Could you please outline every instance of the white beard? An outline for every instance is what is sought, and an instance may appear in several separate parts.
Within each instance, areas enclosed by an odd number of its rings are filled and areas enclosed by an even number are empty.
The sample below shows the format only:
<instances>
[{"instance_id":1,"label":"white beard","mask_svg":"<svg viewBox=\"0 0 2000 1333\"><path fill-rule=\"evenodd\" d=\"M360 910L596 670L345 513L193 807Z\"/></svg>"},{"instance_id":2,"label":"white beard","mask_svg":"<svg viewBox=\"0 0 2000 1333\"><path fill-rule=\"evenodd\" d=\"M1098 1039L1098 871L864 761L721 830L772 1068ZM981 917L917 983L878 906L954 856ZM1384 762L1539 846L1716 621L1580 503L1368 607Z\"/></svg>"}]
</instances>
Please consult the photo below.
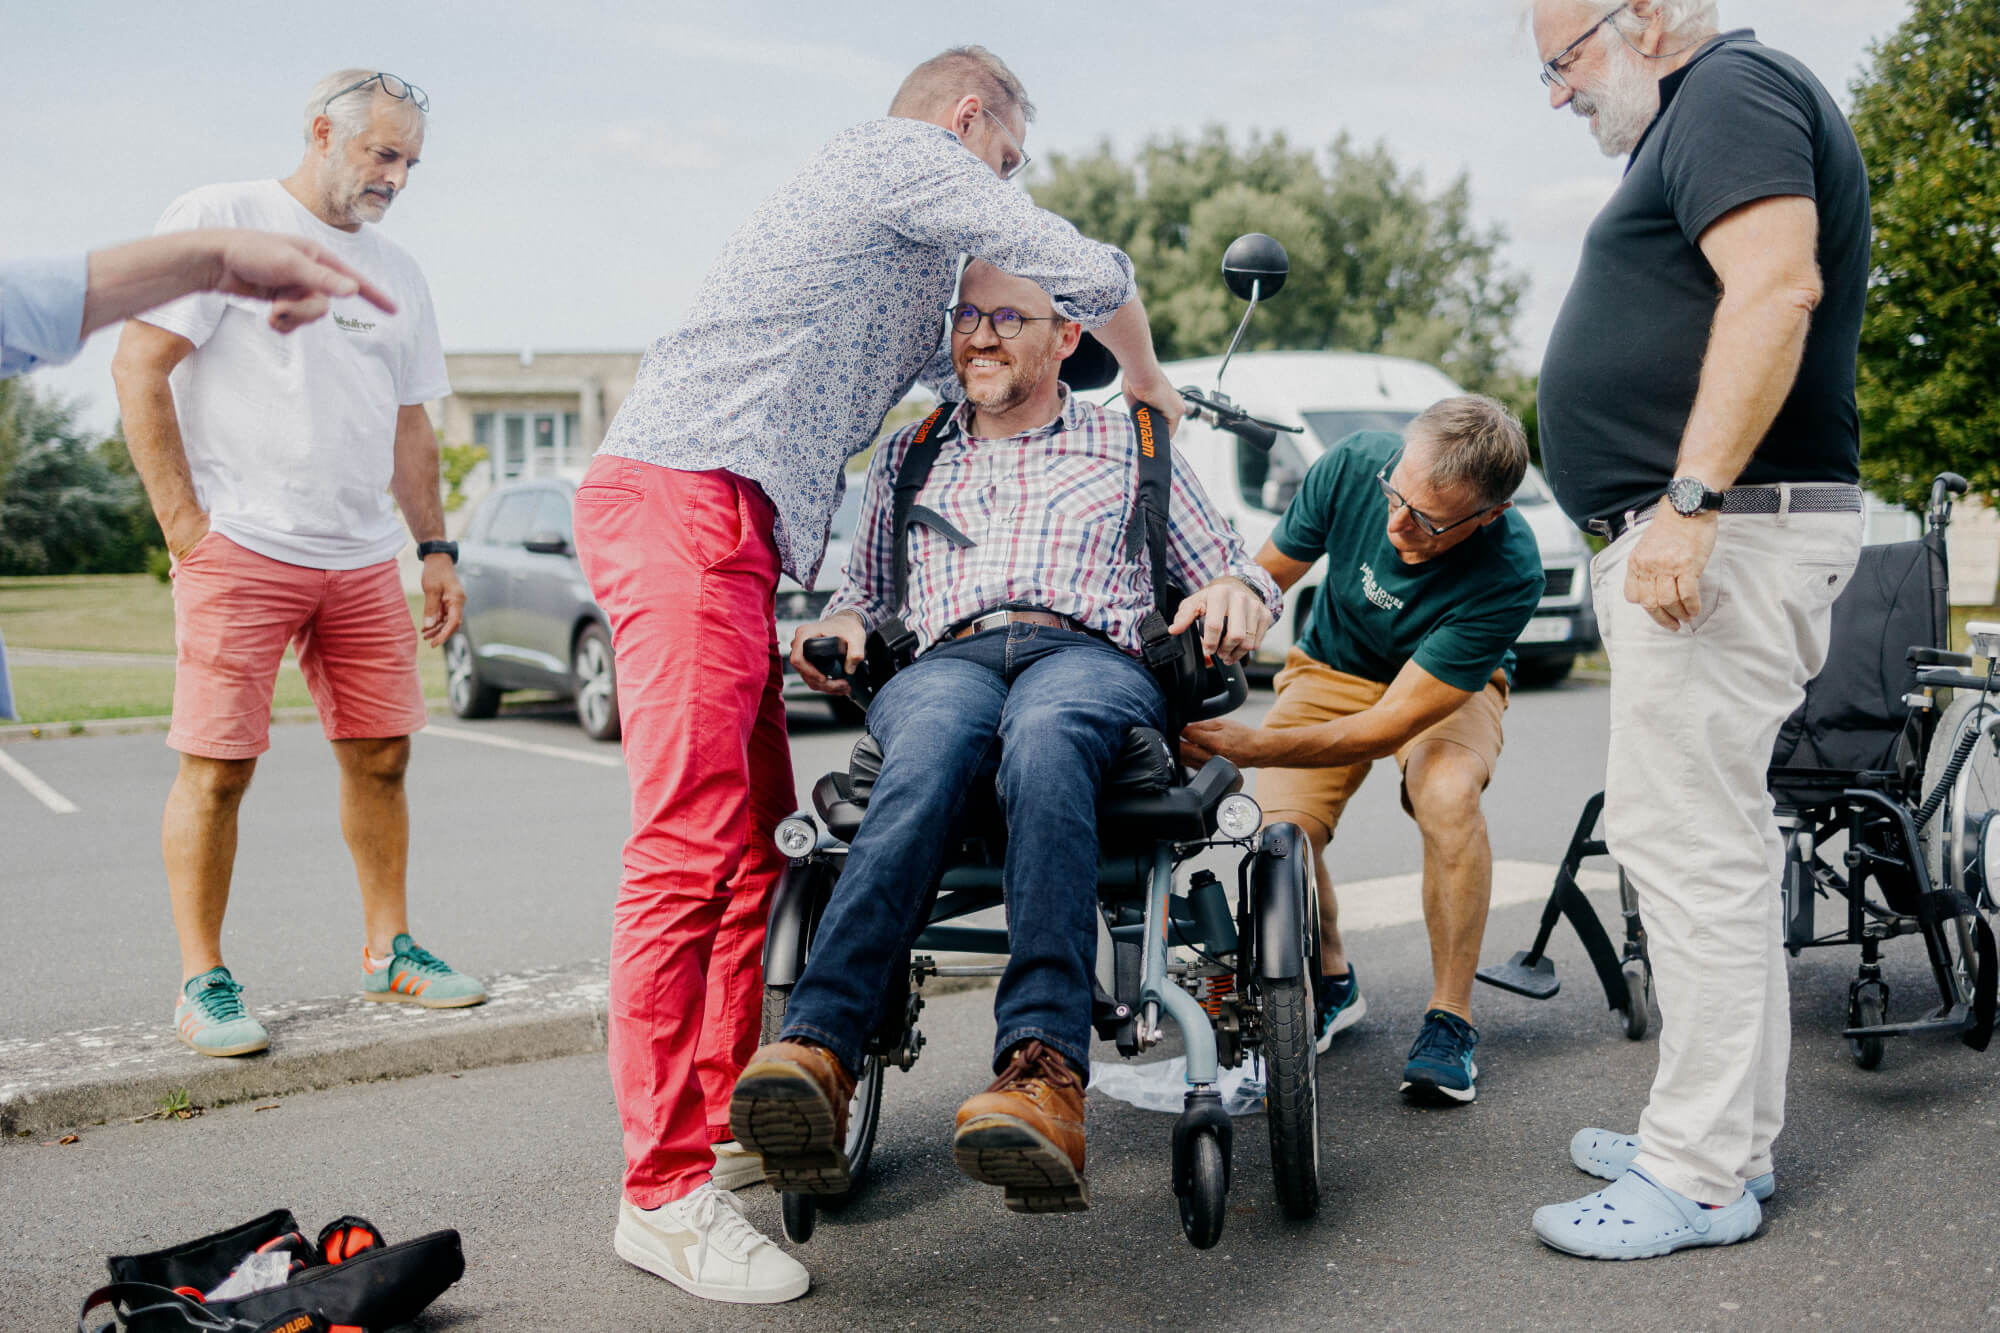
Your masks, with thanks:
<instances>
[{"instance_id":1,"label":"white beard","mask_svg":"<svg viewBox=\"0 0 2000 1333\"><path fill-rule=\"evenodd\" d=\"M1609 62L1606 84L1595 96L1575 95L1570 105L1574 113L1587 119L1595 117L1590 129L1605 155L1613 158L1631 153L1659 111L1659 85L1637 56L1620 48Z\"/></svg>"}]
</instances>

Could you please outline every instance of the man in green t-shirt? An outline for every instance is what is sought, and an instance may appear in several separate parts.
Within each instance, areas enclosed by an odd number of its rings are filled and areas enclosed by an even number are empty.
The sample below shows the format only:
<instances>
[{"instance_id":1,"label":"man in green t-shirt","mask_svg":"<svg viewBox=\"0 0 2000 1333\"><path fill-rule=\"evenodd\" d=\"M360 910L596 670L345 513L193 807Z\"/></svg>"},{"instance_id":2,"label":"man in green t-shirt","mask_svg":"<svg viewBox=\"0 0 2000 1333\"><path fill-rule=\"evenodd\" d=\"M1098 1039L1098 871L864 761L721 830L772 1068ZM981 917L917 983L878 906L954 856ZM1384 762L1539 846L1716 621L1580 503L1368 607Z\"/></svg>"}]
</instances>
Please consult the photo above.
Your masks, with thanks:
<instances>
[{"instance_id":1,"label":"man in green t-shirt","mask_svg":"<svg viewBox=\"0 0 2000 1333\"><path fill-rule=\"evenodd\" d=\"M1431 944L1434 990L1400 1087L1412 1101L1445 1105L1469 1102L1477 1095L1470 1002L1491 890L1491 853L1480 803L1500 751L1515 641L1542 597L1543 575L1536 540L1510 502L1529 464L1523 428L1502 404L1471 394L1442 400L1409 424L1403 435L1367 431L1341 440L1314 464L1257 561L1287 590L1324 554L1329 566L1305 629L1276 680L1277 699L1260 730L1218 719L1186 727L1182 747L1194 762L1219 753L1241 766L1263 768L1255 789L1268 821L1297 823L1314 846L1321 916L1318 1050L1366 1012L1337 927L1337 904L1323 852L1344 807L1377 758L1393 755L1402 771L1402 801L1424 841L1423 907Z\"/></svg>"}]
</instances>

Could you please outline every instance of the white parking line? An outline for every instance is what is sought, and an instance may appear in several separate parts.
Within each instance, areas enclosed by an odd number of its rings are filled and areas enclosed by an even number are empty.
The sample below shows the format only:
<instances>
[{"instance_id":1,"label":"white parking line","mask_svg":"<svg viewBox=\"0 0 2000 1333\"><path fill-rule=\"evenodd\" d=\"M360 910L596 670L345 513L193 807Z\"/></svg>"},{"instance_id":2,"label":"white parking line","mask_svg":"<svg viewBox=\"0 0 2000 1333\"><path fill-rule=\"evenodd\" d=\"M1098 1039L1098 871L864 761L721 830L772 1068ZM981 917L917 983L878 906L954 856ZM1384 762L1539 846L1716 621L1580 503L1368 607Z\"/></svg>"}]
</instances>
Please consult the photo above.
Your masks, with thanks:
<instances>
[{"instance_id":1,"label":"white parking line","mask_svg":"<svg viewBox=\"0 0 2000 1333\"><path fill-rule=\"evenodd\" d=\"M0 748L0 771L4 771L54 813L60 815L79 813L79 808L4 750Z\"/></svg>"},{"instance_id":2,"label":"white parking line","mask_svg":"<svg viewBox=\"0 0 2000 1333\"><path fill-rule=\"evenodd\" d=\"M622 756L593 753L570 747L562 747L523 741L505 736L491 735L454 728L429 725L421 734L471 742L505 749L551 757L604 767L618 768L623 766Z\"/></svg>"}]
</instances>

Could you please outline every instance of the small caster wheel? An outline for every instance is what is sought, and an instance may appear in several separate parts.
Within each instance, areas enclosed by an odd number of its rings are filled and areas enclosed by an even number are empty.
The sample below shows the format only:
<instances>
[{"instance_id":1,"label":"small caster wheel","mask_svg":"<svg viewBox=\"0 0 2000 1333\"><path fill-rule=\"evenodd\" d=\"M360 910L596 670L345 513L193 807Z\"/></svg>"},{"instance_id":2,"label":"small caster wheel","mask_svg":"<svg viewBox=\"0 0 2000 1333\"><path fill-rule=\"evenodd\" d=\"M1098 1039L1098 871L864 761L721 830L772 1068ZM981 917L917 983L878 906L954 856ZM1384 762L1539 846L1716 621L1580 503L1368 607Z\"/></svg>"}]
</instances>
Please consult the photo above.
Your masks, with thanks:
<instances>
[{"instance_id":1,"label":"small caster wheel","mask_svg":"<svg viewBox=\"0 0 2000 1333\"><path fill-rule=\"evenodd\" d=\"M817 1217L817 1202L811 1194L784 1192L781 1197L783 1229L788 1240L795 1244L804 1244L810 1239L815 1229Z\"/></svg>"},{"instance_id":2,"label":"small caster wheel","mask_svg":"<svg viewBox=\"0 0 2000 1333\"><path fill-rule=\"evenodd\" d=\"M1878 981L1855 982L1851 987L1848 1020L1849 1027L1867 1027L1879 1025L1886 1021L1888 996L1887 987ZM1885 1051L1885 1040L1882 1036L1848 1037L1850 1053L1856 1065L1863 1070L1872 1070L1881 1066Z\"/></svg>"},{"instance_id":3,"label":"small caster wheel","mask_svg":"<svg viewBox=\"0 0 2000 1333\"><path fill-rule=\"evenodd\" d=\"M1623 1012L1624 1031L1629 1040L1638 1041L1645 1037L1649 1029L1652 998L1652 981L1649 963L1643 958L1630 958L1623 963L1621 970L1628 993L1628 1006Z\"/></svg>"},{"instance_id":4,"label":"small caster wheel","mask_svg":"<svg viewBox=\"0 0 2000 1333\"><path fill-rule=\"evenodd\" d=\"M1182 1224L1188 1240L1197 1249L1210 1249L1218 1242L1224 1226L1226 1201L1226 1180L1222 1149L1213 1133L1201 1133L1191 1144L1190 1190L1179 1199Z\"/></svg>"}]
</instances>

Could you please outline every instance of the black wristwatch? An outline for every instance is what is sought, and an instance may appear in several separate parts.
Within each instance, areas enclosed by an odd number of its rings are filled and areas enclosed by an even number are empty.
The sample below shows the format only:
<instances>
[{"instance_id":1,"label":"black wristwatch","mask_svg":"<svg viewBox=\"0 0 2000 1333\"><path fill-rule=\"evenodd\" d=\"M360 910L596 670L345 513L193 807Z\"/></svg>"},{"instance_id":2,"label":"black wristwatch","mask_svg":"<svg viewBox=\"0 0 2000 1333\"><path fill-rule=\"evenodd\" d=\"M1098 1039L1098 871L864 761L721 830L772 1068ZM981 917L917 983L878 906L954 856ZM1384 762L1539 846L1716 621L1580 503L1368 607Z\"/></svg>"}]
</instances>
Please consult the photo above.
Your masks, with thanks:
<instances>
[{"instance_id":1,"label":"black wristwatch","mask_svg":"<svg viewBox=\"0 0 2000 1333\"><path fill-rule=\"evenodd\" d=\"M1674 478L1665 492L1666 501L1676 513L1684 517L1694 517L1706 511L1720 511L1724 504L1724 493L1710 488L1699 479L1691 476Z\"/></svg>"},{"instance_id":2,"label":"black wristwatch","mask_svg":"<svg viewBox=\"0 0 2000 1333\"><path fill-rule=\"evenodd\" d=\"M445 540L429 540L418 543L416 550L419 560L427 558L433 554L444 554L450 557L455 566L458 561L459 551L457 542Z\"/></svg>"}]
</instances>

